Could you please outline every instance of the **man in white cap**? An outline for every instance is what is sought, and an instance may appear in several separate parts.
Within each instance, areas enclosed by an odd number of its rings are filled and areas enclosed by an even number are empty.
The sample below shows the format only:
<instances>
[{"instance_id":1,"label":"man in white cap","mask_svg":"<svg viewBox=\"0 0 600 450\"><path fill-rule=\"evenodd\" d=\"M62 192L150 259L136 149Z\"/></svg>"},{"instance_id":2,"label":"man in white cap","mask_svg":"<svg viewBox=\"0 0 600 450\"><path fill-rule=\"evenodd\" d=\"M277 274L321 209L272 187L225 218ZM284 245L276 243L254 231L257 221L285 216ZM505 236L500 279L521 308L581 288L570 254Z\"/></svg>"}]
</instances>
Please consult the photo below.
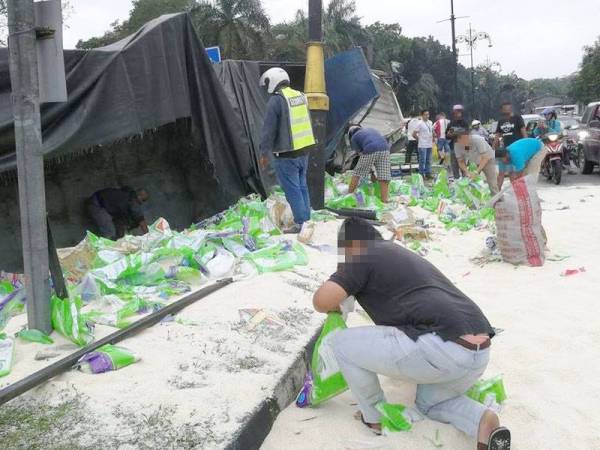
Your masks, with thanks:
<instances>
[{"instance_id":1,"label":"man in white cap","mask_svg":"<svg viewBox=\"0 0 600 450\"><path fill-rule=\"evenodd\" d=\"M290 87L290 78L286 71L276 67L268 70L262 75L259 82L271 96L268 102L262 131L261 152L259 159L259 165L263 170L269 165L269 161L272 157L279 182L293 213L295 225L291 228L283 231L290 233L299 233L304 222L310 220L311 212L311 207L307 181L308 161L308 151L314 146L315 141L307 99L303 93Z\"/></svg>"},{"instance_id":2,"label":"man in white cap","mask_svg":"<svg viewBox=\"0 0 600 450\"><path fill-rule=\"evenodd\" d=\"M485 128L481 126L481 122L478 120L473 120L471 124L471 134L479 135L489 142L489 134L488 132Z\"/></svg>"}]
</instances>

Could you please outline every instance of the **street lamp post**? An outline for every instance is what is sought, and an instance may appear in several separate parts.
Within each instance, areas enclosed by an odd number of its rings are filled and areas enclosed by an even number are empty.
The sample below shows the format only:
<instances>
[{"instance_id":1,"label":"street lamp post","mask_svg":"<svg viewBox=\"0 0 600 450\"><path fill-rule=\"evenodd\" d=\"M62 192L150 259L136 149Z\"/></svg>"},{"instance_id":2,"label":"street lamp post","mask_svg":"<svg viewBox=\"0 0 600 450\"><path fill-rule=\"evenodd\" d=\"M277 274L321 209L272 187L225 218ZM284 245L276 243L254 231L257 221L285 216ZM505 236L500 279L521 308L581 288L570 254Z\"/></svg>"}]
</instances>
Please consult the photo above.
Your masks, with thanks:
<instances>
[{"instance_id":1,"label":"street lamp post","mask_svg":"<svg viewBox=\"0 0 600 450\"><path fill-rule=\"evenodd\" d=\"M465 44L470 48L471 91L471 110L473 114L475 111L475 82L474 77L475 73L473 51L476 46L478 41L484 40L488 40L488 46L492 48L492 43L490 35L486 32L478 32L472 28L471 24L469 24L469 28L467 34L457 36L456 42L460 44Z\"/></svg>"}]
</instances>

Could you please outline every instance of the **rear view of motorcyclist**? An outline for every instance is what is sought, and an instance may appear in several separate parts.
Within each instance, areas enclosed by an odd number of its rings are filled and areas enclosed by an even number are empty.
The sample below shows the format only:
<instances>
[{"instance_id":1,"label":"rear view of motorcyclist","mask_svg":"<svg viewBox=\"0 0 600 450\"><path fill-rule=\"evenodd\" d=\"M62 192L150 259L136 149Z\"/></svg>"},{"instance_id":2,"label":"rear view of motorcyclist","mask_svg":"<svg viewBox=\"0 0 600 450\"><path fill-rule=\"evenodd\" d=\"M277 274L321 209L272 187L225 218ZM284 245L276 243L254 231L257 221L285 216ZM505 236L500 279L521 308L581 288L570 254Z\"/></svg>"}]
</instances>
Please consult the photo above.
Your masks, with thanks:
<instances>
[{"instance_id":1,"label":"rear view of motorcyclist","mask_svg":"<svg viewBox=\"0 0 600 450\"><path fill-rule=\"evenodd\" d=\"M545 108L542 113L545 119L543 122L539 122L533 132L535 137L540 137L547 134L562 134L562 126L561 122L557 120L557 116L556 112L554 108Z\"/></svg>"}]
</instances>

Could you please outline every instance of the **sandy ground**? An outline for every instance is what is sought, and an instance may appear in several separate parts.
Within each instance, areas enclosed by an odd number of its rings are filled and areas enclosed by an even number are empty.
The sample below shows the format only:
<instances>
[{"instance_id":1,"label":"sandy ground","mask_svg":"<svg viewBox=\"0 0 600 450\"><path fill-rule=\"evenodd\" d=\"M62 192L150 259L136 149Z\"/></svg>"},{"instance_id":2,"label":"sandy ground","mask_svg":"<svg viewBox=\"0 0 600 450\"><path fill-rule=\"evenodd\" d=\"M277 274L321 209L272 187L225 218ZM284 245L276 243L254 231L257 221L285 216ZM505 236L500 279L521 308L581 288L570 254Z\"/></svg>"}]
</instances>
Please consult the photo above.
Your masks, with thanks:
<instances>
[{"instance_id":1,"label":"sandy ground","mask_svg":"<svg viewBox=\"0 0 600 450\"><path fill-rule=\"evenodd\" d=\"M483 248L487 231L453 232L436 229L434 236L440 251L432 251L427 257L480 305L494 326L506 330L494 339L491 361L485 376L502 374L508 396L500 420L512 430L514 449L600 449L600 303L599 299L600 283L600 175L589 176L565 176L563 185L556 187L540 181L539 194L543 201L543 222L549 237L550 254L570 256L564 261L547 261L542 268L516 267L502 263L492 263L479 267L468 260ZM474 449L476 443L449 426L427 420L417 423L411 431L388 437L376 437L351 417L357 408L351 394L347 392L316 409L298 409L293 405L282 412L261 450L299 449L306 450L420 449L437 448L432 442L437 431L444 449ZM381 379L389 401L413 406L415 387L385 378ZM586 272L567 277L559 276L564 269L585 267ZM351 314L350 325L364 325L366 321L356 314Z\"/></svg>"},{"instance_id":2,"label":"sandy ground","mask_svg":"<svg viewBox=\"0 0 600 450\"><path fill-rule=\"evenodd\" d=\"M73 370L66 372L24 395L0 407L0 446L1 450L30 449L66 449L70 450L97 449L214 449L223 447L265 397L271 396L276 385L322 324L323 317L312 310L312 294L323 278L330 274L338 256L308 249L310 264L287 272L268 274L237 282L199 301L178 314L173 321L159 324L117 344L136 352L142 358L139 362L115 372L93 375ZM44 361L32 357L41 351L65 356L76 348L53 332L54 346L18 342L13 372L0 380L0 389L58 360L57 355ZM281 326L270 327L262 324L251 330L241 319L239 309L258 308L275 315ZM337 223L329 222L321 225L315 237L318 243L335 244ZM11 335L26 322L23 315L12 319L7 330ZM98 326L95 335L100 338L115 329Z\"/></svg>"}]
</instances>

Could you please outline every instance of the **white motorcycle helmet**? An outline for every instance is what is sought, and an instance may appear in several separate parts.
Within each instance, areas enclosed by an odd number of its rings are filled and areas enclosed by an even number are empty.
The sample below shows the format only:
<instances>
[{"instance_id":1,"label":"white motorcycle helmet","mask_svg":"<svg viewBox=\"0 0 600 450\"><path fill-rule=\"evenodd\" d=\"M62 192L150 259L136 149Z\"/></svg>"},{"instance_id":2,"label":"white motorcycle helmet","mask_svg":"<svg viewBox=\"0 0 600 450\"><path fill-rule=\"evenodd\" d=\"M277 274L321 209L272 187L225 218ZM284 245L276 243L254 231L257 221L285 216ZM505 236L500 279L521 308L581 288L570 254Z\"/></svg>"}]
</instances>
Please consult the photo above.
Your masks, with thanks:
<instances>
[{"instance_id":1,"label":"white motorcycle helmet","mask_svg":"<svg viewBox=\"0 0 600 450\"><path fill-rule=\"evenodd\" d=\"M266 70L268 71L264 72L259 81L259 85L262 87L266 87L269 94L273 94L277 89L281 83L285 82L290 83L290 79L287 72L281 68L277 67Z\"/></svg>"}]
</instances>

